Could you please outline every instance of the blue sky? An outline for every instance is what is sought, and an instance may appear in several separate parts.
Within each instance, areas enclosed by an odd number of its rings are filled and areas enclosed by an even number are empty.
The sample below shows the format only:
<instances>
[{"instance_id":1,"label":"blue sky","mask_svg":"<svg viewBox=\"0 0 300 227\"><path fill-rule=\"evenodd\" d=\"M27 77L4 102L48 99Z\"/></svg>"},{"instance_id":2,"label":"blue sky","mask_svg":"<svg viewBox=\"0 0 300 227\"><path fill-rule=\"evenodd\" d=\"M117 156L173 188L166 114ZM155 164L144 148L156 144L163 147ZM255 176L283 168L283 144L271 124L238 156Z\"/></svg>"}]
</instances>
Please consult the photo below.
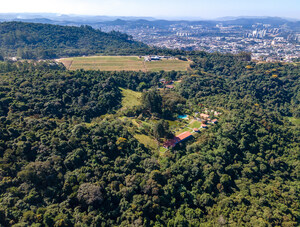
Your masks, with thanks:
<instances>
[{"instance_id":1,"label":"blue sky","mask_svg":"<svg viewBox=\"0 0 300 227\"><path fill-rule=\"evenodd\" d=\"M0 13L19 12L46 12L70 14L97 15L122 16L149 16L161 18L214 18L228 16L275 16L295 18L300 19L300 0L146 0L62 0L4 0L1 4Z\"/></svg>"}]
</instances>

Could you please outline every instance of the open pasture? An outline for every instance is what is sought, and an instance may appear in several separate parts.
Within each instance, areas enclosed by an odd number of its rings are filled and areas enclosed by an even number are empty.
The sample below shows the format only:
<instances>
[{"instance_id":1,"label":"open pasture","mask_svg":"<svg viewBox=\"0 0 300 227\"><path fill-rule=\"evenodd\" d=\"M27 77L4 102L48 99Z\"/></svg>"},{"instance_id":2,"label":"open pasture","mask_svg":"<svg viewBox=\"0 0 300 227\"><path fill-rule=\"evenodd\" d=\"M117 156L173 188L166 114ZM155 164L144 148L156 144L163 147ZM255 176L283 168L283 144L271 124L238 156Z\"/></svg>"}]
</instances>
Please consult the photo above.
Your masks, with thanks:
<instances>
[{"instance_id":1,"label":"open pasture","mask_svg":"<svg viewBox=\"0 0 300 227\"><path fill-rule=\"evenodd\" d=\"M57 60L63 63L67 69L72 70L82 69L87 70L115 71L141 71L145 72L149 71L154 72L163 70L166 71L173 71L171 70L180 71L187 71L190 65L190 62L173 59L171 60L162 60L158 61L144 62L144 59L136 56L94 56L90 57L84 57L64 58Z\"/></svg>"}]
</instances>

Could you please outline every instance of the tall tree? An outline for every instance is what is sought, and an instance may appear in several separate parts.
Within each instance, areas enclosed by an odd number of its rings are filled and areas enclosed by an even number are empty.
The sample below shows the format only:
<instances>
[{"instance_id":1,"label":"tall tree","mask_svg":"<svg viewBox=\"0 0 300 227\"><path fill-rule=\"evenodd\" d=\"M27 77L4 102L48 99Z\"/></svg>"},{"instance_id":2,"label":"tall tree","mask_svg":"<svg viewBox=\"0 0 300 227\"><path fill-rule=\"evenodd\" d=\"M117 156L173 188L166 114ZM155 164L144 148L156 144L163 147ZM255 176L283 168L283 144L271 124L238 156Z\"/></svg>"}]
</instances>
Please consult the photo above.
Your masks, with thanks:
<instances>
[{"instance_id":1,"label":"tall tree","mask_svg":"<svg viewBox=\"0 0 300 227\"><path fill-rule=\"evenodd\" d=\"M158 92L154 90L150 90L150 91L143 93L142 98L142 102L146 109L147 109L152 113L161 113L162 102L162 98L161 96Z\"/></svg>"},{"instance_id":2,"label":"tall tree","mask_svg":"<svg viewBox=\"0 0 300 227\"><path fill-rule=\"evenodd\" d=\"M154 124L152 129L154 137L157 139L162 138L162 137L166 138L170 137L171 133L169 129L169 123L167 121L163 120L159 120L158 122Z\"/></svg>"}]
</instances>

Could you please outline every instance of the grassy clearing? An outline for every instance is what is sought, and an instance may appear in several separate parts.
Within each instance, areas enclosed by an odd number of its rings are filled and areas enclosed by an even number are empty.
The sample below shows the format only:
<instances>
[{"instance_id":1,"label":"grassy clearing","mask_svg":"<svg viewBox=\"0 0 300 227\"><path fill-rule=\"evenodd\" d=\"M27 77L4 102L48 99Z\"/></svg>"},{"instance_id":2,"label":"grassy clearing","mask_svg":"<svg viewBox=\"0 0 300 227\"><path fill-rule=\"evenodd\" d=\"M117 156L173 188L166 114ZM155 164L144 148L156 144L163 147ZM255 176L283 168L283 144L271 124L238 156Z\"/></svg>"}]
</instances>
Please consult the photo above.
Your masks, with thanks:
<instances>
[{"instance_id":1,"label":"grassy clearing","mask_svg":"<svg viewBox=\"0 0 300 227\"><path fill-rule=\"evenodd\" d=\"M191 128L200 128L201 124L201 122L197 121L192 122L189 126Z\"/></svg>"},{"instance_id":2,"label":"grassy clearing","mask_svg":"<svg viewBox=\"0 0 300 227\"><path fill-rule=\"evenodd\" d=\"M173 130L174 130L180 127L184 126L184 124L182 122L178 121L169 121L171 120L168 121L170 129Z\"/></svg>"},{"instance_id":3,"label":"grassy clearing","mask_svg":"<svg viewBox=\"0 0 300 227\"><path fill-rule=\"evenodd\" d=\"M180 71L187 71L187 70L190 65L191 64L187 61L173 60L164 60L160 61L157 61L145 62L145 64L147 71L154 71L152 72L164 70L165 71L173 71L171 70Z\"/></svg>"},{"instance_id":4,"label":"grassy clearing","mask_svg":"<svg viewBox=\"0 0 300 227\"><path fill-rule=\"evenodd\" d=\"M189 127L184 127L186 128L180 129L180 130L176 132L176 135L180 134L187 131L192 132L194 131Z\"/></svg>"},{"instance_id":5,"label":"grassy clearing","mask_svg":"<svg viewBox=\"0 0 300 227\"><path fill-rule=\"evenodd\" d=\"M142 93L140 92L133 91L129 89L125 89L121 88L122 94L123 95L122 102L122 108L132 108L130 107L141 105L141 99Z\"/></svg>"},{"instance_id":6,"label":"grassy clearing","mask_svg":"<svg viewBox=\"0 0 300 227\"><path fill-rule=\"evenodd\" d=\"M90 70L115 71L123 71L121 70L130 71L145 71L145 70L142 59L140 59L137 57L105 56L98 56L96 57L86 57L72 58L73 62L70 68L70 70L74 70L81 69Z\"/></svg>"},{"instance_id":7,"label":"grassy clearing","mask_svg":"<svg viewBox=\"0 0 300 227\"><path fill-rule=\"evenodd\" d=\"M73 60L71 59L65 59L61 61L65 66L68 70L70 69L73 62Z\"/></svg>"},{"instance_id":8,"label":"grassy clearing","mask_svg":"<svg viewBox=\"0 0 300 227\"><path fill-rule=\"evenodd\" d=\"M153 149L151 150L156 150L158 149L158 145L156 141L150 137L146 135L142 134L135 134L134 136L139 142L143 144L148 148Z\"/></svg>"},{"instance_id":9,"label":"grassy clearing","mask_svg":"<svg viewBox=\"0 0 300 227\"><path fill-rule=\"evenodd\" d=\"M94 56L90 57L82 57L68 58L58 59L65 65L67 69L72 70L82 69L87 70L115 71L145 71L143 72L149 71L153 71L153 72L162 70L167 71L173 71L171 70L180 71L187 71L190 65L190 62L178 60L164 60L160 61L144 62L143 58L140 58L136 56Z\"/></svg>"},{"instance_id":10,"label":"grassy clearing","mask_svg":"<svg viewBox=\"0 0 300 227\"><path fill-rule=\"evenodd\" d=\"M160 156L164 155L165 153L168 149L165 148L161 146L159 150Z\"/></svg>"},{"instance_id":11,"label":"grassy clearing","mask_svg":"<svg viewBox=\"0 0 300 227\"><path fill-rule=\"evenodd\" d=\"M300 118L290 117L288 117L288 120L293 124L296 126L300 126Z\"/></svg>"}]
</instances>

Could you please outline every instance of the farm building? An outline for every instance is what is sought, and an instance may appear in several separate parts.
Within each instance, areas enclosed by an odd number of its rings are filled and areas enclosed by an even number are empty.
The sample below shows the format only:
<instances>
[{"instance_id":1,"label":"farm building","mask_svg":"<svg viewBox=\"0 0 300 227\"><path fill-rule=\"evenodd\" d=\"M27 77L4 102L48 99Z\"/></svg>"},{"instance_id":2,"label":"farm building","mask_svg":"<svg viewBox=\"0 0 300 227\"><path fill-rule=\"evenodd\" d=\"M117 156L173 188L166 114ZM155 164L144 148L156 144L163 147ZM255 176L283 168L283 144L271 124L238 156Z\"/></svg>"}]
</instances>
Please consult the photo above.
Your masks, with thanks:
<instances>
[{"instance_id":1,"label":"farm building","mask_svg":"<svg viewBox=\"0 0 300 227\"><path fill-rule=\"evenodd\" d=\"M166 141L163 145L163 147L168 148L170 148L175 147L176 144L180 142L179 139L180 138L175 137L174 138Z\"/></svg>"},{"instance_id":2,"label":"farm building","mask_svg":"<svg viewBox=\"0 0 300 227\"><path fill-rule=\"evenodd\" d=\"M145 56L144 59L144 61L148 62L146 61L151 61L151 57L149 56Z\"/></svg>"},{"instance_id":3,"label":"farm building","mask_svg":"<svg viewBox=\"0 0 300 227\"><path fill-rule=\"evenodd\" d=\"M194 128L193 131L195 132L199 132L201 131L197 128Z\"/></svg>"},{"instance_id":4,"label":"farm building","mask_svg":"<svg viewBox=\"0 0 300 227\"><path fill-rule=\"evenodd\" d=\"M172 147L171 148L175 147L175 145L188 139L192 137L192 134L190 132L186 131L187 132L184 132L176 136L172 139L167 141L163 144L163 147L168 148Z\"/></svg>"},{"instance_id":5,"label":"farm building","mask_svg":"<svg viewBox=\"0 0 300 227\"><path fill-rule=\"evenodd\" d=\"M182 133L175 137L178 137L180 139L180 143L181 142L193 136L192 135L190 132L187 131Z\"/></svg>"},{"instance_id":6,"label":"farm building","mask_svg":"<svg viewBox=\"0 0 300 227\"><path fill-rule=\"evenodd\" d=\"M157 61L161 60L161 57L159 56L151 56L151 61Z\"/></svg>"}]
</instances>

